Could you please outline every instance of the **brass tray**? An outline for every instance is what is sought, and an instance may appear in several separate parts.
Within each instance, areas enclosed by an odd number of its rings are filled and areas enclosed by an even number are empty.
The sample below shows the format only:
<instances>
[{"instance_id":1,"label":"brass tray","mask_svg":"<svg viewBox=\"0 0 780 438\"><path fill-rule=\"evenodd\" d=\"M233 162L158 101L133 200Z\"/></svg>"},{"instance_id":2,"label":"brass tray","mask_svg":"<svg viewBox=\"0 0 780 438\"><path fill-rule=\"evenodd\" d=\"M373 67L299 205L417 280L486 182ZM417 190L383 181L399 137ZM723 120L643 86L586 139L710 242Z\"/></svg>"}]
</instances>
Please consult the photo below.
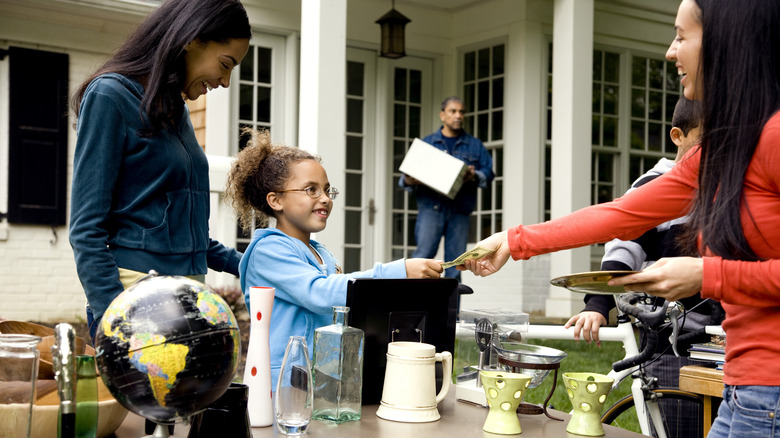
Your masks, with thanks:
<instances>
[{"instance_id":1,"label":"brass tray","mask_svg":"<svg viewBox=\"0 0 780 438\"><path fill-rule=\"evenodd\" d=\"M572 291L576 292L592 294L611 295L626 293L623 286L610 286L606 283L613 278L636 273L640 271L592 271L567 275L555 278L549 282L553 285L563 287Z\"/></svg>"}]
</instances>

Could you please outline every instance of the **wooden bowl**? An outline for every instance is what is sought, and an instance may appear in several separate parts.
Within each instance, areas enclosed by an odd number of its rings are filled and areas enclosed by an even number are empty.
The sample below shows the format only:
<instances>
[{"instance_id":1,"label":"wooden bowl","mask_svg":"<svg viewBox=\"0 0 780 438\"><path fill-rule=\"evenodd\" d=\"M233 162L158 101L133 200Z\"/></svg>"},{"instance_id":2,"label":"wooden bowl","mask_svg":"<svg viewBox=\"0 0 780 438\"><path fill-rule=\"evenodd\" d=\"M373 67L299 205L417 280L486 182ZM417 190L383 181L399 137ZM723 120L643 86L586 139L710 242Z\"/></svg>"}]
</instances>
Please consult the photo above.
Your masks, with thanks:
<instances>
[{"instance_id":1,"label":"wooden bowl","mask_svg":"<svg viewBox=\"0 0 780 438\"><path fill-rule=\"evenodd\" d=\"M56 382L52 380L38 380L37 385L38 398L33 408L32 429L31 438L57 438L57 431L59 400L56 389ZM97 437L106 437L111 436L124 420L128 411L116 401L105 386L100 378L98 378L98 422ZM0 418L4 418L0 423L0 436L17 437L26 435L25 410L30 405L18 404L0 404Z\"/></svg>"},{"instance_id":2,"label":"wooden bowl","mask_svg":"<svg viewBox=\"0 0 780 438\"><path fill-rule=\"evenodd\" d=\"M37 348L40 354L39 360L38 379L54 379L51 348L55 341L54 332L53 328L38 324L22 321L8 320L4 320L0 322L0 334L22 334L38 336L42 338ZM75 339L76 349L76 354L85 354L94 355L96 351L82 338L77 335Z\"/></svg>"}]
</instances>

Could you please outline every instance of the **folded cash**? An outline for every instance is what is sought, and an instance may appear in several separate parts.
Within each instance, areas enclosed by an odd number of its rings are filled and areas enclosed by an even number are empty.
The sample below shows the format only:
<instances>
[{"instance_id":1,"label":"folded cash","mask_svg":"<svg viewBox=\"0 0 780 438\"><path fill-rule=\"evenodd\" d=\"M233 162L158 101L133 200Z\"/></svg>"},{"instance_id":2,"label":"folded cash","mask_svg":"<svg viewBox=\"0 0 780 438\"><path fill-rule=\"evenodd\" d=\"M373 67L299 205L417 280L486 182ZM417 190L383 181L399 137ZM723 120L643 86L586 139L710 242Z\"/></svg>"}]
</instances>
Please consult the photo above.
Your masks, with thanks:
<instances>
[{"instance_id":1,"label":"folded cash","mask_svg":"<svg viewBox=\"0 0 780 438\"><path fill-rule=\"evenodd\" d=\"M445 269L463 264L467 260L477 260L482 258L494 252L496 250L490 250L480 247L476 247L464 253L452 261L443 263L441 268Z\"/></svg>"}]
</instances>

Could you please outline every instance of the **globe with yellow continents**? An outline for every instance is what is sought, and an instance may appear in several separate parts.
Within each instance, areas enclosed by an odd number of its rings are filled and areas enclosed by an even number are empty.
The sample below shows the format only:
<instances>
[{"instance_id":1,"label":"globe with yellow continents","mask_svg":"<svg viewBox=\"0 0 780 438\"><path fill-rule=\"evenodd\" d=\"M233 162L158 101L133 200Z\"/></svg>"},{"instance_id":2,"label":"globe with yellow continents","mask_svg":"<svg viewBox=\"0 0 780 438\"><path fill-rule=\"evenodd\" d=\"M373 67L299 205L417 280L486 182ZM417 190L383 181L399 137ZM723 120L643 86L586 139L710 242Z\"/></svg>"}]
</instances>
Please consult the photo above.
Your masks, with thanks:
<instances>
[{"instance_id":1,"label":"globe with yellow continents","mask_svg":"<svg viewBox=\"0 0 780 438\"><path fill-rule=\"evenodd\" d=\"M158 424L171 424L185 420L203 410L225 392L233 379L238 366L240 350L240 336L236 318L225 301L208 286L186 277L157 275L152 273L132 285L113 300L101 319L96 338L96 359L102 380L115 398L127 409Z\"/></svg>"}]
</instances>

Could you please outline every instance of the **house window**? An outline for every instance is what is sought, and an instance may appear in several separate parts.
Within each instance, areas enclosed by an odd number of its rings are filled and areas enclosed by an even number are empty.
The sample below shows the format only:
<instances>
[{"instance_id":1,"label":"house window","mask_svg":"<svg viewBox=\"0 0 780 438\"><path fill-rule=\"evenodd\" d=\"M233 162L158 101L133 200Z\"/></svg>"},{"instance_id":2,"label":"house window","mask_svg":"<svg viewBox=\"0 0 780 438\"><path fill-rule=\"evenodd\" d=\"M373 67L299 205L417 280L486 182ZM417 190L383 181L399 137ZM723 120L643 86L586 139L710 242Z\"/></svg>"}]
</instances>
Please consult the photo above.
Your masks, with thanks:
<instances>
[{"instance_id":1,"label":"house window","mask_svg":"<svg viewBox=\"0 0 780 438\"><path fill-rule=\"evenodd\" d=\"M478 190L478 197L476 207L470 218L469 242L476 242L485 238L502 229L503 169L504 83L505 44L499 44L470 51L463 53L463 97L465 112L464 129L482 141L492 155L495 178L486 189Z\"/></svg>"},{"instance_id":2,"label":"house window","mask_svg":"<svg viewBox=\"0 0 780 438\"><path fill-rule=\"evenodd\" d=\"M661 157L674 158L676 150L669 137L673 110L680 95L680 87L674 64L659 57L644 56L625 51L595 49L593 57L592 82L592 107L591 204L606 202L622 195L634 180L653 167ZM548 51L548 64L547 75L548 87L545 151L544 220L550 220L550 198L552 111L552 44ZM622 74L628 70L630 75Z\"/></svg>"}]
</instances>

